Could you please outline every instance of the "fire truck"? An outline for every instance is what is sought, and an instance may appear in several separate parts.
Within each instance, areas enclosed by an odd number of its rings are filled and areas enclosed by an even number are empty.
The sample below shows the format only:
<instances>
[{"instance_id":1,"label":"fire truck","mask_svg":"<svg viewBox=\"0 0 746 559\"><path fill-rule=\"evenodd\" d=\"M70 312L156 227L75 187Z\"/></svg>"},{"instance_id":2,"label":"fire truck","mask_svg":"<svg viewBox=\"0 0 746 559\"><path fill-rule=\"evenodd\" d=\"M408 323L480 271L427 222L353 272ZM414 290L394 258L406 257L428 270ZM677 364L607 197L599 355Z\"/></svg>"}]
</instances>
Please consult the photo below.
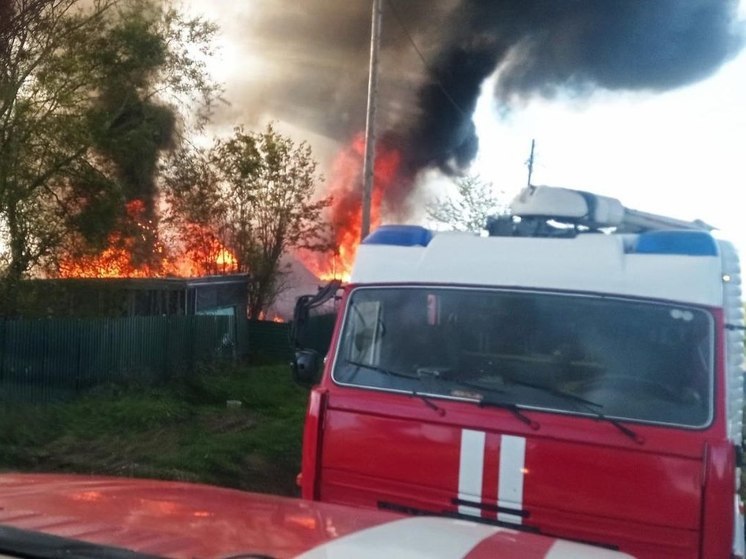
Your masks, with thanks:
<instances>
[{"instance_id":1,"label":"fire truck","mask_svg":"<svg viewBox=\"0 0 746 559\"><path fill-rule=\"evenodd\" d=\"M645 559L730 559L744 556L743 504L739 495L742 440L744 322L737 251L702 222L688 222L629 209L615 199L570 189L530 186L517 195L509 214L490 220L487 235L434 231L418 226L381 226L360 244L350 281L343 287L334 334L326 358L311 350L299 349L293 366L296 380L312 385L306 419L300 485L304 498L408 513L456 517L603 546ZM334 285L315 298L299 300L296 317L301 328L305 310L337 291Z\"/></svg>"},{"instance_id":2,"label":"fire truck","mask_svg":"<svg viewBox=\"0 0 746 559\"><path fill-rule=\"evenodd\" d=\"M0 476L0 556L4 559L156 559L160 558L307 559L409 559L413 558L446 559L631 559L628 554L573 542L450 518L410 517L385 511L367 510L285 497L254 493L195 483L73 474L27 473L2 472Z\"/></svg>"}]
</instances>

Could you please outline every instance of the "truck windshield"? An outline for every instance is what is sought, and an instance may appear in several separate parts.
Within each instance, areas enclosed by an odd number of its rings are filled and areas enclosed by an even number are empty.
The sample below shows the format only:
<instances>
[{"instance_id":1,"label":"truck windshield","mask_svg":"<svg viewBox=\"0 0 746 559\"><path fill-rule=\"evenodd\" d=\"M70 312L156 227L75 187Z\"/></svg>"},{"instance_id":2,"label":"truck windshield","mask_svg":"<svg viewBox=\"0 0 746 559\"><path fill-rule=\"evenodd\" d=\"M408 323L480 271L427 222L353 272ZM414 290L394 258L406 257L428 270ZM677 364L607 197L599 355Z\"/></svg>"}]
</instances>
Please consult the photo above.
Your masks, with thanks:
<instances>
[{"instance_id":1,"label":"truck windshield","mask_svg":"<svg viewBox=\"0 0 746 559\"><path fill-rule=\"evenodd\" d=\"M696 427L705 426L711 420L713 375L713 320L706 311L686 306L603 297L462 288L387 287L354 289L349 298L332 378L342 384L460 399L479 400L497 396L504 401L529 408L584 414L589 410L578 402L590 402L605 416L627 420Z\"/></svg>"}]
</instances>

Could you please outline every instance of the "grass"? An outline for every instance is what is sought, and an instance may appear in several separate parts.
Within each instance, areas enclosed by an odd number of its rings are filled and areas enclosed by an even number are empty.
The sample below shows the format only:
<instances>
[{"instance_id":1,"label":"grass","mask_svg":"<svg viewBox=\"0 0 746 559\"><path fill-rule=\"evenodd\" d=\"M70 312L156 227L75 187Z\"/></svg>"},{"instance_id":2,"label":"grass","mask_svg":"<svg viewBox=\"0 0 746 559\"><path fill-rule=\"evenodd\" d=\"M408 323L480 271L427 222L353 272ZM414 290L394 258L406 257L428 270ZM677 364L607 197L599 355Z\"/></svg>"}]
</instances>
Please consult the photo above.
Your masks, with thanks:
<instances>
[{"instance_id":1,"label":"grass","mask_svg":"<svg viewBox=\"0 0 746 559\"><path fill-rule=\"evenodd\" d=\"M16 471L69 472L196 481L249 490L288 495L297 495L294 479L300 468L302 429L308 392L292 383L287 365L205 369L195 376L160 386L107 386L71 403L39 406L14 406L0 410L0 469ZM229 400L239 401L241 406L227 405Z\"/></svg>"}]
</instances>

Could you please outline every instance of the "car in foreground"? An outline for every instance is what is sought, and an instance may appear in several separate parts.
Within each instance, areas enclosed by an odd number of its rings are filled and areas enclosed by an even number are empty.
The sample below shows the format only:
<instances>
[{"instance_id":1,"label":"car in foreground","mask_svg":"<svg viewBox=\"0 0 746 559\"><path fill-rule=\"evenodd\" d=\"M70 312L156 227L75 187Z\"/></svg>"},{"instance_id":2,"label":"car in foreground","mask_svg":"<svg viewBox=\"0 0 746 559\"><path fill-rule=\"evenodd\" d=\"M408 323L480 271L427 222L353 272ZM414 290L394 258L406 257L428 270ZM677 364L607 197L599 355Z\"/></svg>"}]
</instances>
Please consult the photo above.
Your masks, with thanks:
<instances>
[{"instance_id":1,"label":"car in foreground","mask_svg":"<svg viewBox=\"0 0 746 559\"><path fill-rule=\"evenodd\" d=\"M65 557L98 557L135 559L143 557L276 559L293 557L306 559L361 558L483 558L616 559L631 556L613 551L487 524L450 518L425 516L409 517L385 511L367 510L190 483L126 478L73 475L0 473L0 556L32 558Z\"/></svg>"}]
</instances>

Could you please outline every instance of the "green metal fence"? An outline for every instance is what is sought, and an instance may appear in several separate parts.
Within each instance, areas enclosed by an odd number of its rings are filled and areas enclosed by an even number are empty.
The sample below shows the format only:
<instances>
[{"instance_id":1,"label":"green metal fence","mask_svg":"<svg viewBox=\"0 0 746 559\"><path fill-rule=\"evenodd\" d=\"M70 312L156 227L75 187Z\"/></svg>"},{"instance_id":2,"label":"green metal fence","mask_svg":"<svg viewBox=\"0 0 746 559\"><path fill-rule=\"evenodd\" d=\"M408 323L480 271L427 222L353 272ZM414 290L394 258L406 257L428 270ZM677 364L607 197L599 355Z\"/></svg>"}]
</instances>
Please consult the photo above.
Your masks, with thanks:
<instances>
[{"instance_id":1,"label":"green metal fence","mask_svg":"<svg viewBox=\"0 0 746 559\"><path fill-rule=\"evenodd\" d=\"M197 364L228 359L242 359L249 356L260 359L290 361L293 353L289 336L291 324L239 319L230 316L208 315L182 316L99 318L0 319L0 402L45 402L66 399L99 384L128 381L156 382L193 372ZM324 315L310 318L302 344L325 353L329 345L334 324L334 315Z\"/></svg>"},{"instance_id":2,"label":"green metal fence","mask_svg":"<svg viewBox=\"0 0 746 559\"><path fill-rule=\"evenodd\" d=\"M269 321L249 320L246 322L251 358L284 361L289 361L292 355L291 347L289 339L290 323L277 323Z\"/></svg>"},{"instance_id":3,"label":"green metal fence","mask_svg":"<svg viewBox=\"0 0 746 559\"><path fill-rule=\"evenodd\" d=\"M64 398L98 384L114 381L133 380L154 381L166 379L174 375L187 374L200 362L237 357L243 346L237 338L236 321L232 316L176 316L76 319L69 318L0 320L0 401L46 401Z\"/></svg>"},{"instance_id":4,"label":"green metal fence","mask_svg":"<svg viewBox=\"0 0 746 559\"><path fill-rule=\"evenodd\" d=\"M254 356L265 358L290 361L294 353L293 343L290 337L292 323L278 323L263 321L249 320L247 324L250 353ZM336 314L323 314L309 317L300 335L299 343L302 347L314 349L323 355L327 353L331 340L336 318Z\"/></svg>"}]
</instances>

